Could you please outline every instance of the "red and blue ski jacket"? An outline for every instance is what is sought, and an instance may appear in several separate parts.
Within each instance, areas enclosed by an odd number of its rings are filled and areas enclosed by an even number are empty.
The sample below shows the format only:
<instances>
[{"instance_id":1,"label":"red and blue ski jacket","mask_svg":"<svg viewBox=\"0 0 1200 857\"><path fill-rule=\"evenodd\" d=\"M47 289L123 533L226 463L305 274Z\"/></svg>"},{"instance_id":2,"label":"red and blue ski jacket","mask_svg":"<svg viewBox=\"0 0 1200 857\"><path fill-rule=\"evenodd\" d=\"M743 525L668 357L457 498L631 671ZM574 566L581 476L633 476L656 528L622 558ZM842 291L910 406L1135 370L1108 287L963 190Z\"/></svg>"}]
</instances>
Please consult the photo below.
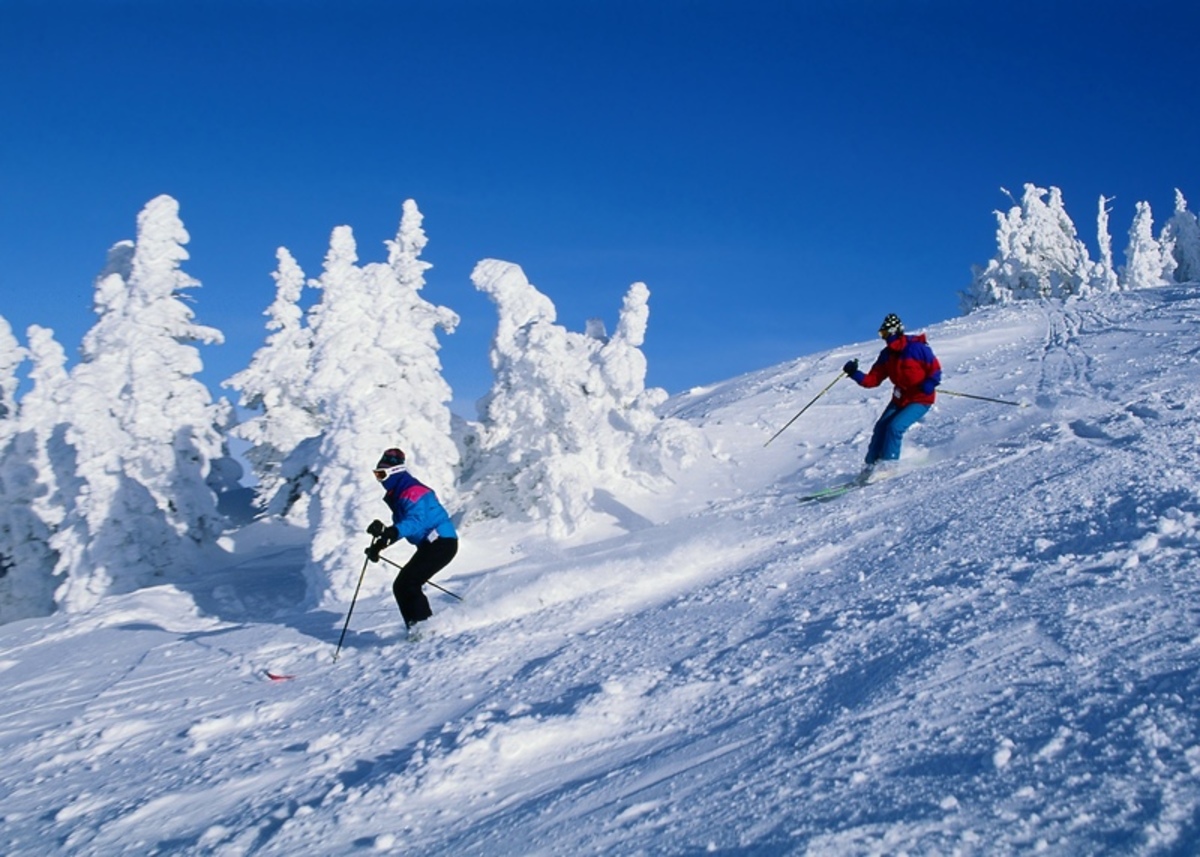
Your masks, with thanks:
<instances>
[{"instance_id":1,"label":"red and blue ski jacket","mask_svg":"<svg viewBox=\"0 0 1200 857\"><path fill-rule=\"evenodd\" d=\"M431 534L436 532L438 538L458 538L448 513L438 500L434 491L404 470L389 476L383 483L385 494L384 499L392 512L394 525L397 529L399 536L416 545L430 539Z\"/></svg>"},{"instance_id":2,"label":"red and blue ski jacket","mask_svg":"<svg viewBox=\"0 0 1200 857\"><path fill-rule=\"evenodd\" d=\"M861 386L871 388L879 386L884 380L889 380L894 384L893 399L898 406L903 407L909 404L933 405L935 398L935 388L941 381L941 366L923 334L910 336L902 334L889 340L872 367L867 373L856 371L851 377Z\"/></svg>"}]
</instances>

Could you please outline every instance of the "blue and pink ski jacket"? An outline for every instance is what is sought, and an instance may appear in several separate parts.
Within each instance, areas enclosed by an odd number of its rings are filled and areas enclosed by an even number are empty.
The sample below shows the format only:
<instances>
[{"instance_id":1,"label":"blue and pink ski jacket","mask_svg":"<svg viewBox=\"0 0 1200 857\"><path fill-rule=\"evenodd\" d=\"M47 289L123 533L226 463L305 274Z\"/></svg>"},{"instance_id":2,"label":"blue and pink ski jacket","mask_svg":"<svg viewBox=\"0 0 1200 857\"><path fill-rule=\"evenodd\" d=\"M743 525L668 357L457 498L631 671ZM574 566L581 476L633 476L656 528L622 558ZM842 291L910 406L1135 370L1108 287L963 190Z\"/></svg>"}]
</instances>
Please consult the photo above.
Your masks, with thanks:
<instances>
[{"instance_id":1,"label":"blue and pink ski jacket","mask_svg":"<svg viewBox=\"0 0 1200 857\"><path fill-rule=\"evenodd\" d=\"M393 523L397 529L400 537L415 545L430 540L430 535L436 532L438 538L458 538L448 513L438 500L434 491L404 470L390 476L382 483L385 490L385 501L393 513Z\"/></svg>"},{"instance_id":2,"label":"blue and pink ski jacket","mask_svg":"<svg viewBox=\"0 0 1200 857\"><path fill-rule=\"evenodd\" d=\"M910 404L932 405L935 400L935 388L941 381L941 366L923 334L910 336L901 334L888 342L869 371L865 373L858 371L851 376L860 386L871 388L879 386L885 379L894 383L893 400L900 408Z\"/></svg>"}]
</instances>

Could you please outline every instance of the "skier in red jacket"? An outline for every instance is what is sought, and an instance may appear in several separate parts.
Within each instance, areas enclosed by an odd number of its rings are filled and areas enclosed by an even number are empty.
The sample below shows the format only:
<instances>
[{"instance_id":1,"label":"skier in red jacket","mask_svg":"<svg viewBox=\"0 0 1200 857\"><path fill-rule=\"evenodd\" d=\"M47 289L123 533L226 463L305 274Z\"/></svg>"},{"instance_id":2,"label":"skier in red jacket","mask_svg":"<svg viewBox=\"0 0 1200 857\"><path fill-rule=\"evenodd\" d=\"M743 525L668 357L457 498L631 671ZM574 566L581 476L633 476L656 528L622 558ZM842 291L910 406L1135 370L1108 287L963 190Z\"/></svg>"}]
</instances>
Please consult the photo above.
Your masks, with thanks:
<instances>
[{"instance_id":1,"label":"skier in red jacket","mask_svg":"<svg viewBox=\"0 0 1200 857\"><path fill-rule=\"evenodd\" d=\"M899 461L903 434L914 424L924 417L935 400L935 389L941 381L941 367L924 335L906 335L900 317L889 313L880 325L879 334L887 343L868 372L860 372L857 359L848 361L843 368L844 372L862 387L872 388L889 379L894 385L892 399L876 422L865 460L867 466L860 478L867 480L877 463Z\"/></svg>"}]
</instances>

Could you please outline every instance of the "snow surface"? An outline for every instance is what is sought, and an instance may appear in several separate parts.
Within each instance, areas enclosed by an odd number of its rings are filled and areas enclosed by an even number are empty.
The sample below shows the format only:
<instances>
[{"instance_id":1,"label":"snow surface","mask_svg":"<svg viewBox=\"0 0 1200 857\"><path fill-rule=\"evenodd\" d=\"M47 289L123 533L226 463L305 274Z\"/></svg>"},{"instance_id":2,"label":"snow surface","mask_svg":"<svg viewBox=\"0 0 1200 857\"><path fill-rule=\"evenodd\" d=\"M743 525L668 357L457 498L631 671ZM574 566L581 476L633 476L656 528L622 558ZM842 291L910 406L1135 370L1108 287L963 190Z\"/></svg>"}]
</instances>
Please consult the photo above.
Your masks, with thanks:
<instances>
[{"instance_id":1,"label":"snow surface","mask_svg":"<svg viewBox=\"0 0 1200 857\"><path fill-rule=\"evenodd\" d=\"M666 411L698 427L717 455L678 473L665 494L598 492L604 523L557 542L532 526L494 520L464 530L461 556L434 581L464 596L460 603L429 589L436 614L421 642L405 641L383 566L371 566L339 660L332 659L346 610L302 607L308 540L298 529L260 522L229 533L207 574L102 599L93 609L0 625L0 852L7 855L296 854L819 854L1194 853L1200 838L1200 467L1196 368L1200 288L1175 286L1058 303L1025 302L980 311L929 329L949 389L1028 403L1023 408L945 396L906 440L905 474L820 504L797 498L855 473L885 394L841 382L768 447L763 443L854 357L869 358L877 341L833 350L674 397Z\"/></svg>"}]
</instances>

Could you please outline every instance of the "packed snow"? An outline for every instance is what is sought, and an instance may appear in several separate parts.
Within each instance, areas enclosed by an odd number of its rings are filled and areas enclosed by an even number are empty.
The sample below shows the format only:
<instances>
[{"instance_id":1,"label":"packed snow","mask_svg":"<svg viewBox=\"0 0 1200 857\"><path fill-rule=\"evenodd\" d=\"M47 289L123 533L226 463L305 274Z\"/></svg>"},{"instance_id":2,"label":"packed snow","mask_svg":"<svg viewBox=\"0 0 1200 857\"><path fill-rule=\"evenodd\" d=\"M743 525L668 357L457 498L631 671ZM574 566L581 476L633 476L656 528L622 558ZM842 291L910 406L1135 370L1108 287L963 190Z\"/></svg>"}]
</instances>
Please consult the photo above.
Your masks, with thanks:
<instances>
[{"instance_id":1,"label":"packed snow","mask_svg":"<svg viewBox=\"0 0 1200 857\"><path fill-rule=\"evenodd\" d=\"M671 458L654 489L616 481L593 493L588 523L558 539L535 519L488 518L463 529L460 557L434 580L464 600L429 589L436 613L418 643L405 639L383 564L369 566L339 659L332 660L351 599L308 599L309 532L275 517L228 530L195 573L99 598L89 607L0 625L0 749L0 851L7 855L654 854L817 854L1192 853L1200 839L1200 390L1195 382L1200 286L1173 286L989 307L925 330L944 368L946 389L1016 404L945 395L906 439L902 474L822 503L799 498L855 475L887 390L863 390L843 379L771 444L765 442L854 358L871 358L879 340L849 345L669 398L658 411L701 437L704 454Z\"/></svg>"}]
</instances>

